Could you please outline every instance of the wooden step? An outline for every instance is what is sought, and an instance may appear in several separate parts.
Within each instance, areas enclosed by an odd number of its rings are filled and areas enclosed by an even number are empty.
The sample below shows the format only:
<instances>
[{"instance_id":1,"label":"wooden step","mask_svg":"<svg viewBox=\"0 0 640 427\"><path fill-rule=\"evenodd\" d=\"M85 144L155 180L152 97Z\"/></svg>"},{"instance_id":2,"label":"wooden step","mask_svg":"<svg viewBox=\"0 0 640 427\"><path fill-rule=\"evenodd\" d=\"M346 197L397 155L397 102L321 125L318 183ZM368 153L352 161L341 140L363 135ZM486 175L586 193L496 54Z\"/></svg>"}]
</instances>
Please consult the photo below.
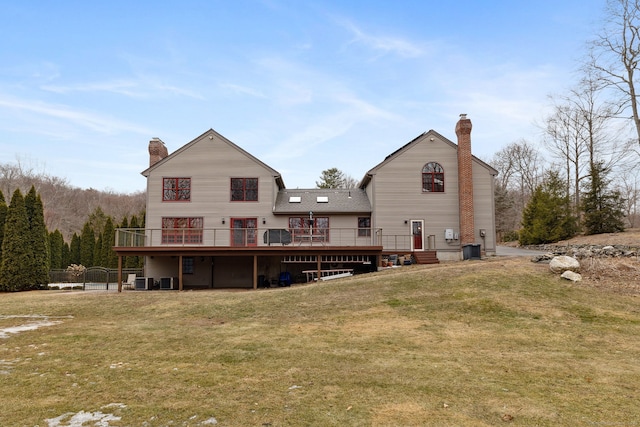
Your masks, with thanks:
<instances>
[{"instance_id":1,"label":"wooden step","mask_svg":"<svg viewBox=\"0 0 640 427\"><path fill-rule=\"evenodd\" d=\"M436 251L420 251L418 252L413 252L413 258L417 264L438 264L439 262Z\"/></svg>"}]
</instances>

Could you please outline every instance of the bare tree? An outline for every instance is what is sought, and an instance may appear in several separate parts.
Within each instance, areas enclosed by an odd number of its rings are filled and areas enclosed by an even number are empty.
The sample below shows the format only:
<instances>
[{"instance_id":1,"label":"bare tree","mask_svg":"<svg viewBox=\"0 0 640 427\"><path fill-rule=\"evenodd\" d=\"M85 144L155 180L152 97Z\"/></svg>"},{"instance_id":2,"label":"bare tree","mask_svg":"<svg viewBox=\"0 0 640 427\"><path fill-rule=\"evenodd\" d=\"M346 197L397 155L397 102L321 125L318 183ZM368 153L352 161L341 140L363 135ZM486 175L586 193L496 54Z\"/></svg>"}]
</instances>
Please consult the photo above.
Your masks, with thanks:
<instances>
[{"instance_id":1,"label":"bare tree","mask_svg":"<svg viewBox=\"0 0 640 427\"><path fill-rule=\"evenodd\" d=\"M525 140L521 140L512 143L495 153L491 163L499 172L496 184L496 216L499 220L497 225L499 234L503 236L512 231L519 229L523 210L541 180L544 169L544 161L537 149Z\"/></svg>"},{"instance_id":2,"label":"bare tree","mask_svg":"<svg viewBox=\"0 0 640 427\"><path fill-rule=\"evenodd\" d=\"M575 206L579 206L580 184L581 179L584 177L583 173L584 165L582 160L587 151L584 134L584 124L580 114L568 103L554 105L553 113L545 119L544 134L544 140L545 144L549 149L552 156L559 160L563 167L566 177L566 191L568 195L573 195L573 202Z\"/></svg>"},{"instance_id":3,"label":"bare tree","mask_svg":"<svg viewBox=\"0 0 640 427\"><path fill-rule=\"evenodd\" d=\"M619 131L611 125L617 109L608 102L601 101L603 85L591 69L587 71L577 86L564 95L552 98L555 104L553 111L545 120L544 131L546 145L550 150L551 154L563 164L566 176L567 194L572 196L575 208L580 205L580 184L597 162L602 162L610 169L624 160L628 152L628 145L617 143L620 139Z\"/></svg>"},{"instance_id":4,"label":"bare tree","mask_svg":"<svg viewBox=\"0 0 640 427\"><path fill-rule=\"evenodd\" d=\"M599 76L600 81L606 88L611 89L617 99L616 112L630 118L633 122L637 136L634 141L640 145L640 116L636 86L638 77L636 73L640 56L640 0L608 0L603 28L595 39L590 42L589 54L585 65L585 69L590 69Z\"/></svg>"},{"instance_id":5,"label":"bare tree","mask_svg":"<svg viewBox=\"0 0 640 427\"><path fill-rule=\"evenodd\" d=\"M637 171L635 174L624 175L619 182L619 188L624 200L624 210L627 221L630 228L635 228L640 218L640 182Z\"/></svg>"},{"instance_id":6,"label":"bare tree","mask_svg":"<svg viewBox=\"0 0 640 427\"><path fill-rule=\"evenodd\" d=\"M119 223L125 216L138 215L145 209L145 193L141 192L130 194L120 194L108 191L100 191L93 189L83 189L72 186L64 179L47 175L44 171L38 171L31 165L20 160L15 163L0 164L0 188L5 195L11 195L18 188L25 194L33 184L42 198L44 210L45 224L49 231L59 230L68 242L74 232L79 233L91 214L98 208L102 209L105 215L112 217L114 222Z\"/></svg>"},{"instance_id":7,"label":"bare tree","mask_svg":"<svg viewBox=\"0 0 640 427\"><path fill-rule=\"evenodd\" d=\"M492 162L494 166L500 172L498 176L504 188L517 188L522 194L531 195L540 181L543 171L543 160L538 151L532 144L523 139L510 144L495 154Z\"/></svg>"}]
</instances>

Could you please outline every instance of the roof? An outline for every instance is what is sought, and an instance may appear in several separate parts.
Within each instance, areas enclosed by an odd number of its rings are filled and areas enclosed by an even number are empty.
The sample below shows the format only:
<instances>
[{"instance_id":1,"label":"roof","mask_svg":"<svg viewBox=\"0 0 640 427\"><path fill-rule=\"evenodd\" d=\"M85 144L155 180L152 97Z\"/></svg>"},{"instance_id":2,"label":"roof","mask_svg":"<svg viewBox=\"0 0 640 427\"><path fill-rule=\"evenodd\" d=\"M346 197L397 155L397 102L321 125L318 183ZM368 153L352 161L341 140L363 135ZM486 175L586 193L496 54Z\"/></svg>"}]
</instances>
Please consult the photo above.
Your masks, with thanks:
<instances>
[{"instance_id":1,"label":"roof","mask_svg":"<svg viewBox=\"0 0 640 427\"><path fill-rule=\"evenodd\" d=\"M309 213L338 214L371 213L371 204L365 191L360 189L281 189L277 195L274 210L275 214Z\"/></svg>"},{"instance_id":2,"label":"roof","mask_svg":"<svg viewBox=\"0 0 640 427\"><path fill-rule=\"evenodd\" d=\"M227 144L249 158L256 163L269 170L280 189L284 189L285 185L282 177L280 173L263 162L226 138L214 130L210 129L190 142L184 145L140 173L147 178L152 170L168 161L186 150L190 147L203 139L208 135L210 139L216 138Z\"/></svg>"},{"instance_id":3,"label":"roof","mask_svg":"<svg viewBox=\"0 0 640 427\"><path fill-rule=\"evenodd\" d=\"M457 151L458 145L451 141L434 130L429 130L428 132L424 132L413 139L401 147L385 157L385 159L377 165L370 169L365 175L360 182L359 187L363 189L368 185L374 175L380 167L392 160L400 153L407 150L410 147L429 137L435 138L448 144ZM473 160L488 170L490 174L495 175L499 174L497 170L485 162L475 156L471 155Z\"/></svg>"}]
</instances>

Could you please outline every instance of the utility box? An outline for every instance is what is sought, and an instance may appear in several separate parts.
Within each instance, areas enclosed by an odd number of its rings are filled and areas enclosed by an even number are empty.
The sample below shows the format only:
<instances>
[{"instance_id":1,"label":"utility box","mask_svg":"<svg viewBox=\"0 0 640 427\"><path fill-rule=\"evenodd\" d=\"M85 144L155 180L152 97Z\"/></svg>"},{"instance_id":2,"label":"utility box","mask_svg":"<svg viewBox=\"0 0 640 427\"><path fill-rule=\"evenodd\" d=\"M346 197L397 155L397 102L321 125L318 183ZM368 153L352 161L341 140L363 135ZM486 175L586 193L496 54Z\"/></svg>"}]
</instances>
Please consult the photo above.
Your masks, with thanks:
<instances>
[{"instance_id":1,"label":"utility box","mask_svg":"<svg viewBox=\"0 0 640 427\"><path fill-rule=\"evenodd\" d=\"M481 259L481 245L479 244L469 244L463 246L463 260L477 259Z\"/></svg>"},{"instance_id":2,"label":"utility box","mask_svg":"<svg viewBox=\"0 0 640 427\"><path fill-rule=\"evenodd\" d=\"M445 240L454 240L454 233L453 229L445 229Z\"/></svg>"},{"instance_id":3,"label":"utility box","mask_svg":"<svg viewBox=\"0 0 640 427\"><path fill-rule=\"evenodd\" d=\"M176 277L164 277L160 279L160 289L163 290L173 290L178 289L179 281L180 280Z\"/></svg>"},{"instance_id":4,"label":"utility box","mask_svg":"<svg viewBox=\"0 0 640 427\"><path fill-rule=\"evenodd\" d=\"M135 290L152 290L153 288L154 282L153 278L147 277L137 277L135 280Z\"/></svg>"}]
</instances>

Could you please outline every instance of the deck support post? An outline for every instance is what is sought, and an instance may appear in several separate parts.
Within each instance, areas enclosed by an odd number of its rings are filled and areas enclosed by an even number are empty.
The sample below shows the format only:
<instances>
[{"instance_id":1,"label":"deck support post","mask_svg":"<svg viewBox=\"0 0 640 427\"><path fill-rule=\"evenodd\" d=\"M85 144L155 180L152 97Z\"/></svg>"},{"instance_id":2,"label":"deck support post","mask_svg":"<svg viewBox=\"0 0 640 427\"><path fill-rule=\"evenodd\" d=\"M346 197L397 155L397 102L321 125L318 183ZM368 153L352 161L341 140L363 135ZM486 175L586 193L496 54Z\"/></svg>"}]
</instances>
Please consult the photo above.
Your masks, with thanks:
<instances>
[{"instance_id":1,"label":"deck support post","mask_svg":"<svg viewBox=\"0 0 640 427\"><path fill-rule=\"evenodd\" d=\"M258 263L257 259L258 259L257 255L254 255L253 258L253 279L252 277L253 283L253 288L254 290L258 288L257 287L258 283L257 284L258 278Z\"/></svg>"},{"instance_id":2,"label":"deck support post","mask_svg":"<svg viewBox=\"0 0 640 427\"><path fill-rule=\"evenodd\" d=\"M317 259L317 281L320 282L321 274L322 261L322 257L321 253L316 255Z\"/></svg>"},{"instance_id":3,"label":"deck support post","mask_svg":"<svg viewBox=\"0 0 640 427\"><path fill-rule=\"evenodd\" d=\"M122 292L122 266L123 264L122 259L123 257L119 255L118 258L118 271L117 275L118 285L118 291L119 293Z\"/></svg>"},{"instance_id":4,"label":"deck support post","mask_svg":"<svg viewBox=\"0 0 640 427\"><path fill-rule=\"evenodd\" d=\"M183 291L183 255L179 255L179 270L178 268L179 275L179 279L178 277L179 283L179 291Z\"/></svg>"}]
</instances>

